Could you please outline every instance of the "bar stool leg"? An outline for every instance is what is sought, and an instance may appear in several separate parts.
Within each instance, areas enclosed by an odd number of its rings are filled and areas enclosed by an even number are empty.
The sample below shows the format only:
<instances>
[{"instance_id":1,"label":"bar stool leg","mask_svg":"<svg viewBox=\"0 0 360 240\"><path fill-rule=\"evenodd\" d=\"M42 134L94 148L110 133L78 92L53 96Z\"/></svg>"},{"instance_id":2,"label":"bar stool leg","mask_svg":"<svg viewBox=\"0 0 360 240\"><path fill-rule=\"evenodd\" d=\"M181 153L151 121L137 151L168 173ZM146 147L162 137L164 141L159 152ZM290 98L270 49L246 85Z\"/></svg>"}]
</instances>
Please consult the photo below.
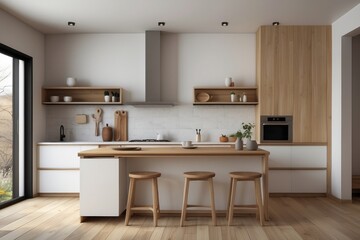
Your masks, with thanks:
<instances>
[{"instance_id":1,"label":"bar stool leg","mask_svg":"<svg viewBox=\"0 0 360 240\"><path fill-rule=\"evenodd\" d=\"M262 199L261 193L260 182L259 178L257 178L253 181L255 182L255 187L256 199L258 207L258 209L260 217L260 223L262 227L264 224L264 215Z\"/></svg>"},{"instance_id":2,"label":"bar stool leg","mask_svg":"<svg viewBox=\"0 0 360 240\"><path fill-rule=\"evenodd\" d=\"M186 213L188 197L189 183L189 181L186 177L185 179L184 192L183 197L183 201L182 210L181 214L180 227L183 227L185 219L186 219Z\"/></svg>"},{"instance_id":3,"label":"bar stool leg","mask_svg":"<svg viewBox=\"0 0 360 240\"><path fill-rule=\"evenodd\" d=\"M231 183L232 187L231 192L230 205L229 210L228 225L230 226L232 223L234 211L234 200L236 193L236 186L237 180L234 178L232 178L232 185Z\"/></svg>"},{"instance_id":4,"label":"bar stool leg","mask_svg":"<svg viewBox=\"0 0 360 240\"><path fill-rule=\"evenodd\" d=\"M229 217L230 202L231 197L232 187L232 177L230 180L230 187L228 197L227 209L226 214L226 218L228 221Z\"/></svg>"},{"instance_id":5,"label":"bar stool leg","mask_svg":"<svg viewBox=\"0 0 360 240\"><path fill-rule=\"evenodd\" d=\"M153 215L154 227L158 226L157 225L158 215L158 209L159 201L157 191L158 193L157 184L156 178L153 178L152 181L152 185L153 201Z\"/></svg>"},{"instance_id":6,"label":"bar stool leg","mask_svg":"<svg viewBox=\"0 0 360 240\"><path fill-rule=\"evenodd\" d=\"M134 197L133 198L135 185L134 182L136 181L132 178L130 178L129 188L127 204L126 210L125 225L126 226L128 226L129 221L131 214L131 209L133 205L133 201Z\"/></svg>"},{"instance_id":7,"label":"bar stool leg","mask_svg":"<svg viewBox=\"0 0 360 240\"><path fill-rule=\"evenodd\" d=\"M155 179L156 183L156 187L157 201L157 210L158 216L159 218L160 210L159 198L158 183L157 178Z\"/></svg>"},{"instance_id":8,"label":"bar stool leg","mask_svg":"<svg viewBox=\"0 0 360 240\"><path fill-rule=\"evenodd\" d=\"M210 195L211 201L211 205L212 217L213 225L216 226L216 216L215 205L214 194L213 179L211 178L208 179Z\"/></svg>"}]
</instances>

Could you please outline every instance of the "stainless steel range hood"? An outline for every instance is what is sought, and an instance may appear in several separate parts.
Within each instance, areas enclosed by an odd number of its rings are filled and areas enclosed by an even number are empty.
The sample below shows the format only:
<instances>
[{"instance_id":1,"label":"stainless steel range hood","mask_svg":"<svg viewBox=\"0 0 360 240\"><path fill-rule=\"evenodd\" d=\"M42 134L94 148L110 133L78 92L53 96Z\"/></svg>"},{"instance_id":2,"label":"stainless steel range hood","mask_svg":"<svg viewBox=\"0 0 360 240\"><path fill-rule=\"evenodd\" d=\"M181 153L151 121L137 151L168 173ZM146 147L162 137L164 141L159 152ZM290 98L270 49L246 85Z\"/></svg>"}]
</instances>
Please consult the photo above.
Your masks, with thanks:
<instances>
[{"instance_id":1,"label":"stainless steel range hood","mask_svg":"<svg viewBox=\"0 0 360 240\"><path fill-rule=\"evenodd\" d=\"M145 55L146 53L145 60L145 101L135 102L129 102L125 104L142 107L157 106L173 106L176 104L172 102L166 102L161 100L161 76L160 72L161 68L160 59L160 31L145 31Z\"/></svg>"}]
</instances>

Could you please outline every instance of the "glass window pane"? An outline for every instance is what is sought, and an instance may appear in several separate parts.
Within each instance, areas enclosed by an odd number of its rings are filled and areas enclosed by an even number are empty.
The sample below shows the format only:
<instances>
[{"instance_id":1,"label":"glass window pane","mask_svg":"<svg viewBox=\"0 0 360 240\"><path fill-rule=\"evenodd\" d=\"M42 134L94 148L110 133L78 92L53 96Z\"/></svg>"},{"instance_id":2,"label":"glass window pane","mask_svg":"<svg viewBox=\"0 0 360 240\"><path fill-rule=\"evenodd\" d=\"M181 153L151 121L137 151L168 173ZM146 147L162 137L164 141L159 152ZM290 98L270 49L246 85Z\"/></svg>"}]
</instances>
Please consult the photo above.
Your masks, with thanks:
<instances>
[{"instance_id":1,"label":"glass window pane","mask_svg":"<svg viewBox=\"0 0 360 240\"><path fill-rule=\"evenodd\" d=\"M13 94L12 82L13 76L13 68L12 70L13 62L13 58L6 55L0 54L0 203L8 200L12 199L13 195L13 137L13 102L12 98Z\"/></svg>"}]
</instances>

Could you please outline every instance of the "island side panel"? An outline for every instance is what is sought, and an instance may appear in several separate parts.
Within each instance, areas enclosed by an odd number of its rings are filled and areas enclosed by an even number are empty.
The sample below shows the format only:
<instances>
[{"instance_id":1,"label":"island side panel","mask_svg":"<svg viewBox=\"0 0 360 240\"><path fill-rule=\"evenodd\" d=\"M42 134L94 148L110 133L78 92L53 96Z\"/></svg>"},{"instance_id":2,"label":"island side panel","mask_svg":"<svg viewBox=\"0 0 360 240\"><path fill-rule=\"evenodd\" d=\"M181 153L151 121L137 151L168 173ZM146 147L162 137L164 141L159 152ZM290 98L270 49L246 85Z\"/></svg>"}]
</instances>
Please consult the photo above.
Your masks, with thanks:
<instances>
[{"instance_id":1,"label":"island side panel","mask_svg":"<svg viewBox=\"0 0 360 240\"><path fill-rule=\"evenodd\" d=\"M229 172L234 171L252 171L263 172L262 156L221 156L207 157L203 156L189 157L167 157L145 157L127 158L127 167L128 171L158 171L162 174L158 181L159 189L161 211L180 211L181 207L184 182L183 172L188 171L212 171L216 173L214 180L215 201L216 211L222 211L226 210L229 187L230 181ZM189 191L189 203L194 204L198 204L209 205L209 195L207 182L196 181L191 184ZM255 204L255 194L253 182L239 182L237 191L236 204ZM147 184L142 185L140 182L136 189L136 196L137 204L142 205L151 203L152 198L151 191Z\"/></svg>"},{"instance_id":2,"label":"island side panel","mask_svg":"<svg viewBox=\"0 0 360 240\"><path fill-rule=\"evenodd\" d=\"M121 158L81 158L80 163L80 216L118 216L125 210L126 188L126 164L125 159Z\"/></svg>"}]
</instances>

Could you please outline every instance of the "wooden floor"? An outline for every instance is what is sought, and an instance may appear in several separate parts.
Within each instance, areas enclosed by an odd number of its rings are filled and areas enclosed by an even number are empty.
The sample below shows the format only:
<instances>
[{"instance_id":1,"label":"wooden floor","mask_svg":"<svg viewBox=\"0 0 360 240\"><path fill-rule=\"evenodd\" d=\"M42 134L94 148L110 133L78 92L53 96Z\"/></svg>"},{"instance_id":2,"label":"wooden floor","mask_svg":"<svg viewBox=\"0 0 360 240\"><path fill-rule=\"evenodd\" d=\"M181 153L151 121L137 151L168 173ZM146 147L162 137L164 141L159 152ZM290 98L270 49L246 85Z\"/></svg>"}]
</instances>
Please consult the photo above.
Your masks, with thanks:
<instances>
[{"instance_id":1,"label":"wooden floor","mask_svg":"<svg viewBox=\"0 0 360 240\"><path fill-rule=\"evenodd\" d=\"M235 226L228 227L224 217L218 217L218 227L211 226L211 217L189 218L184 228L179 227L180 217L160 217L159 222L159 227L152 227L152 217L142 216L134 216L130 221L131 226L124 227L124 216L116 218L91 218L85 223L79 223L79 202L78 198L39 197L22 202L4 209L0 210L0 239L102 239L135 239L140 240L149 239L153 240L158 239L212 239L216 240L227 239L274 239L278 240L287 239L293 240L302 239L322 239L326 240L333 239L360 239L360 200L355 200L351 203L340 203L327 198L270 198L270 220L264 227L260 226L254 216L248 215L233 218Z\"/></svg>"}]
</instances>

